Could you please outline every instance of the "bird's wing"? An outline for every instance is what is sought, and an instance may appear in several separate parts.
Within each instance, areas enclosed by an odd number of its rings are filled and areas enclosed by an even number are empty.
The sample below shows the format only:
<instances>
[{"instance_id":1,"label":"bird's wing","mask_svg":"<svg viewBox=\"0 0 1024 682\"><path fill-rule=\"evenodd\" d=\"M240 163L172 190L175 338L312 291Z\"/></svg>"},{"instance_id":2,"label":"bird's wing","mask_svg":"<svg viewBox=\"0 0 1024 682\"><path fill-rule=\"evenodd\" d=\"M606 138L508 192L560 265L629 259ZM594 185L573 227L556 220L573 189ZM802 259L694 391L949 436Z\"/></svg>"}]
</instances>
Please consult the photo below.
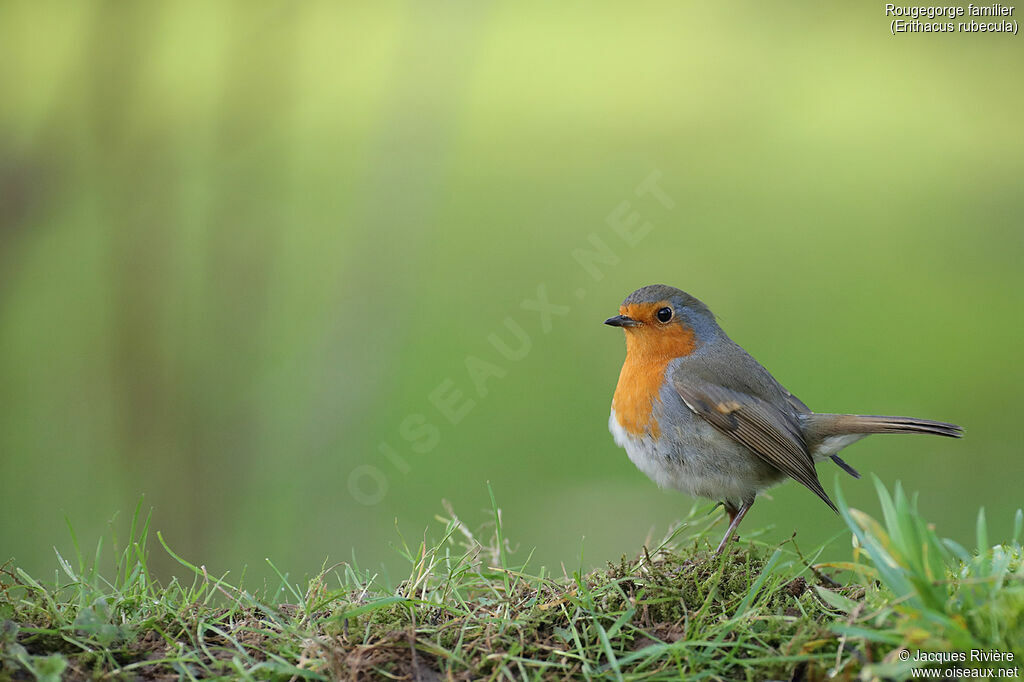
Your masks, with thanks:
<instances>
[{"instance_id":1,"label":"bird's wing","mask_svg":"<svg viewBox=\"0 0 1024 682\"><path fill-rule=\"evenodd\" d=\"M796 396L783 387L782 387L787 400L795 411L806 414L811 414L811 409Z\"/></svg>"},{"instance_id":2,"label":"bird's wing","mask_svg":"<svg viewBox=\"0 0 1024 682\"><path fill-rule=\"evenodd\" d=\"M835 511L839 511L819 483L813 461L799 427L794 418L765 401L745 393L709 383L693 383L682 381L677 376L672 383L689 409L727 436L746 447L765 461L810 489Z\"/></svg>"}]
</instances>

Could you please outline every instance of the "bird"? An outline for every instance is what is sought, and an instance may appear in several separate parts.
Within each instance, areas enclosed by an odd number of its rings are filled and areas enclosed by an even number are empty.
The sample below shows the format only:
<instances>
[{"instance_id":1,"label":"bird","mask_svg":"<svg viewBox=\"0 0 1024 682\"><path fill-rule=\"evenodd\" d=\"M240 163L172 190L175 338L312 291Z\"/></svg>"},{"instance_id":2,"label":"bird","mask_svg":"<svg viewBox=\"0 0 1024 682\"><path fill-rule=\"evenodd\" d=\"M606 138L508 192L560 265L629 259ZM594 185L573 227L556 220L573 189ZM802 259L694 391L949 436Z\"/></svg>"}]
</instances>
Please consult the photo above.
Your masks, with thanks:
<instances>
[{"instance_id":1,"label":"bird","mask_svg":"<svg viewBox=\"0 0 1024 682\"><path fill-rule=\"evenodd\" d=\"M839 511L819 482L815 464L829 459L856 479L861 475L837 455L842 449L872 433L917 433L959 438L964 431L956 424L909 417L816 413L778 382L773 375L727 335L708 306L686 292L667 285L649 285L636 290L623 301L618 314L605 320L603 324L624 329L627 352L612 399L609 427L615 441L639 469L660 486L719 502L729 516L729 525L714 555L721 555L759 494L791 477L814 493L835 512Z\"/></svg>"}]
</instances>

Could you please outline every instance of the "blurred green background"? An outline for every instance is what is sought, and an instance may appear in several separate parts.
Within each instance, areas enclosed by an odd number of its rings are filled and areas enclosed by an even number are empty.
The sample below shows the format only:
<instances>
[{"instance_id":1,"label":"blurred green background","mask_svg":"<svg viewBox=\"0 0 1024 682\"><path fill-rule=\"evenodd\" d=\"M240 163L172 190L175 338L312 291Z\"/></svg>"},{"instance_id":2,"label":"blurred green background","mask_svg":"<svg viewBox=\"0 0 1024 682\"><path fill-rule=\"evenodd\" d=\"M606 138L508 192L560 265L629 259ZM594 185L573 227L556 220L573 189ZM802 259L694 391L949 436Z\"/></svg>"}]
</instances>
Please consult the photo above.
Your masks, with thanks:
<instances>
[{"instance_id":1,"label":"blurred green background","mask_svg":"<svg viewBox=\"0 0 1024 682\"><path fill-rule=\"evenodd\" d=\"M969 539L977 507L986 505L996 536L1007 533L1021 497L1020 430L1024 156L1021 39L1000 35L891 35L882 5L627 3L3 3L0 8L0 554L34 573L54 568L53 547L69 550L66 515L86 549L113 524L122 531L140 495L173 549L215 573L249 566L250 581L269 575L264 556L295 575L314 573L326 557L397 567L395 524L413 542L448 500L471 527L486 521L490 480L519 560L536 546L534 565L566 566L591 565L636 551L652 529L658 535L692 503L679 493L658 491L613 444L605 423L624 348L621 332L600 325L632 289L657 281L678 286L707 301L729 333L815 409L921 416L963 423L966 440L876 436L846 452L852 465L922 493L920 506L948 537ZM841 521L805 489L790 483L754 507L744 526L809 547L841 532ZM854 506L878 511L871 482L843 479L843 491ZM487 338L521 346L505 319L530 337L526 356L509 361ZM635 213L643 238L628 244L608 222ZM561 309L547 320L530 307L540 288ZM468 412L454 425L434 403L446 400ZM575 250L596 251L595 242L609 251L588 270ZM637 186L652 177L665 195L638 195ZM177 570L159 549L153 559L164 576ZM825 488L834 492L835 466L820 467ZM466 364L484 376L481 396Z\"/></svg>"}]
</instances>

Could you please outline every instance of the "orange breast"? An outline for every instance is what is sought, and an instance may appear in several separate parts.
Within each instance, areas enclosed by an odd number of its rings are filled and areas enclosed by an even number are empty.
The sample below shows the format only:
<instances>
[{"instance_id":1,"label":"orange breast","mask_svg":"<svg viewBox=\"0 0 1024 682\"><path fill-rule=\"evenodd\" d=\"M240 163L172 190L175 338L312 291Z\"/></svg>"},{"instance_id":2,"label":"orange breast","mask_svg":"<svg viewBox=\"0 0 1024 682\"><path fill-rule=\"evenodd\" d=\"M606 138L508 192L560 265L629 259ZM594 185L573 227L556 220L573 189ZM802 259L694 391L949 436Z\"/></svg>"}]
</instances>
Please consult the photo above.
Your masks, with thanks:
<instances>
[{"instance_id":1,"label":"orange breast","mask_svg":"<svg viewBox=\"0 0 1024 682\"><path fill-rule=\"evenodd\" d=\"M639 436L649 432L654 437L660 436L660 430L653 416L653 404L658 398L667 363L656 363L631 360L628 356L622 368L614 395L612 405L618 422L629 434Z\"/></svg>"},{"instance_id":2,"label":"orange breast","mask_svg":"<svg viewBox=\"0 0 1024 682\"><path fill-rule=\"evenodd\" d=\"M612 405L618 422L628 433L638 436L648 433L654 437L660 436L660 429L653 417L654 402L660 399L659 394L668 364L674 359L692 353L696 345L693 330L679 324L674 324L667 327L656 327L648 325L626 329L627 355L621 370Z\"/></svg>"}]
</instances>

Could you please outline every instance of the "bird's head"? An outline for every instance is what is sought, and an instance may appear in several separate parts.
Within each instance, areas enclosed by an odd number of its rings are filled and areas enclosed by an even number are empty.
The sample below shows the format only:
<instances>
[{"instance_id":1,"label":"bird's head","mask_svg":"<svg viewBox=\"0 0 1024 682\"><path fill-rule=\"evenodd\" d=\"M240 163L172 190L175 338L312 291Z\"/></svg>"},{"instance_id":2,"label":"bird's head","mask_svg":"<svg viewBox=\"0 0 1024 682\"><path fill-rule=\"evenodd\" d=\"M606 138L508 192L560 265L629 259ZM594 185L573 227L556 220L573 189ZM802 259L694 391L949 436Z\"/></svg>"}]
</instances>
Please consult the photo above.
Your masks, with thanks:
<instances>
[{"instance_id":1,"label":"bird's head","mask_svg":"<svg viewBox=\"0 0 1024 682\"><path fill-rule=\"evenodd\" d=\"M605 320L605 324L622 328L625 332L628 352L651 358L673 358L689 355L718 327L711 312L703 303L681 290L664 285L651 285L636 290L625 299L619 309L619 314Z\"/></svg>"}]
</instances>

